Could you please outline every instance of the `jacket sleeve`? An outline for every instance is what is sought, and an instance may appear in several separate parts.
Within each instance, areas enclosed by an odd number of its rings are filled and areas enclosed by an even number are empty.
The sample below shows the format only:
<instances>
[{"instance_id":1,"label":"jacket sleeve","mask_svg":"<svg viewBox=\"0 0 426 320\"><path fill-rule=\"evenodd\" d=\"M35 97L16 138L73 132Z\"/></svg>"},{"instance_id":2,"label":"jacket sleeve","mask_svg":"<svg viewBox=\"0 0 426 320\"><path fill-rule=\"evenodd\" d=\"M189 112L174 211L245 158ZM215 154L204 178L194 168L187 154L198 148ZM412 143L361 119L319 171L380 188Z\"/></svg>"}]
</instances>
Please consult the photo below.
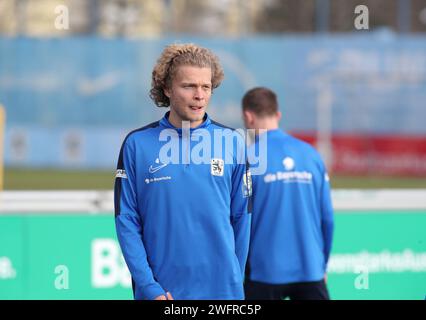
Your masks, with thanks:
<instances>
[{"instance_id":1,"label":"jacket sleeve","mask_svg":"<svg viewBox=\"0 0 426 320\"><path fill-rule=\"evenodd\" d=\"M148 258L142 238L142 226L138 210L136 194L137 187L135 174L134 151L128 138L126 139L121 149L118 161L114 191L115 219L116 230L119 243L124 257L132 277L134 288L134 295L135 299L152 299L165 293L163 289L155 279L148 262Z\"/></svg>"},{"instance_id":2,"label":"jacket sleeve","mask_svg":"<svg viewBox=\"0 0 426 320\"><path fill-rule=\"evenodd\" d=\"M322 175L323 180L320 194L320 198L321 204L320 203L321 213L321 226L324 246L324 250L325 266L327 266L331 250L333 237L334 228L334 224L333 209L332 203L330 186L329 177L325 168L323 168Z\"/></svg>"},{"instance_id":3,"label":"jacket sleeve","mask_svg":"<svg viewBox=\"0 0 426 320\"><path fill-rule=\"evenodd\" d=\"M238 258L241 270L241 274L244 275L244 272L248 254L250 234L251 218L251 199L252 189L251 176L248 163L240 157L240 159L234 167L234 171L232 177L231 211L231 223L234 231L235 247L236 256Z\"/></svg>"}]
</instances>

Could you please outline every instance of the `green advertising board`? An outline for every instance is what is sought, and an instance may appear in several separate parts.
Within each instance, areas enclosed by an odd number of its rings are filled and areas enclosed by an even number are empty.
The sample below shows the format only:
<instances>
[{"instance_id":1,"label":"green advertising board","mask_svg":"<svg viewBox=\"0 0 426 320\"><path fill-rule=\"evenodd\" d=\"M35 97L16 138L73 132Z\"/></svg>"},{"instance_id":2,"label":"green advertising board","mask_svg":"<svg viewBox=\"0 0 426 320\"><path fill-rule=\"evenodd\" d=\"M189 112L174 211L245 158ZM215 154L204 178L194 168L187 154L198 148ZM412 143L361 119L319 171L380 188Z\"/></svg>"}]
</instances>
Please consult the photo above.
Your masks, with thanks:
<instances>
[{"instance_id":1,"label":"green advertising board","mask_svg":"<svg viewBox=\"0 0 426 320\"><path fill-rule=\"evenodd\" d=\"M92 215L86 214L0 214L0 299L132 299L131 280L116 239L113 213ZM335 231L332 254L329 265L328 285L332 299L425 299L426 291L426 212L378 212L346 212L336 212L335 219Z\"/></svg>"}]
</instances>

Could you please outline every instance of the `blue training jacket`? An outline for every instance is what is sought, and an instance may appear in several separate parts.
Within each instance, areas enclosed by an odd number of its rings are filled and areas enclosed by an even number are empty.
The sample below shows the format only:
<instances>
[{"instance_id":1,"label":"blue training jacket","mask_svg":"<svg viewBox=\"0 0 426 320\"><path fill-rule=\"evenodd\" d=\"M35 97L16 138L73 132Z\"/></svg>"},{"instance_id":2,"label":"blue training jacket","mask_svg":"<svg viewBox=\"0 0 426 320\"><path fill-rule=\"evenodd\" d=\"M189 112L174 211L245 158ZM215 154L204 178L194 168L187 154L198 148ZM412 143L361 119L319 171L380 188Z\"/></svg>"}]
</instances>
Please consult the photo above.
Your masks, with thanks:
<instances>
[{"instance_id":1,"label":"blue training jacket","mask_svg":"<svg viewBox=\"0 0 426 320\"><path fill-rule=\"evenodd\" d=\"M251 192L251 185L247 183L248 167L245 162L244 143L234 142L230 148L216 144L214 132L231 132L231 130L211 120L206 113L203 123L198 127L190 130L190 140L186 139L185 131L170 124L167 113L161 120L129 133L124 141L120 152L115 183L115 217L117 236L126 262L131 273L135 299L152 299L169 291L175 299L244 299L243 284L244 270L248 251L251 215L248 214L248 202ZM169 155L173 152L179 152L179 163L162 163L160 155ZM204 139L211 138L211 143L199 144ZM194 160L194 155L203 157L206 161L200 163L199 157Z\"/></svg>"},{"instance_id":2,"label":"blue training jacket","mask_svg":"<svg viewBox=\"0 0 426 320\"><path fill-rule=\"evenodd\" d=\"M278 129L268 131L259 137L257 141L251 148L258 148L260 139L267 139L267 169L264 175L253 175L253 208L250 247L246 275L250 280L272 284L284 284L297 282L318 281L324 278L332 244L333 228L333 211L330 193L329 179L324 165L318 152L308 144Z\"/></svg>"}]
</instances>

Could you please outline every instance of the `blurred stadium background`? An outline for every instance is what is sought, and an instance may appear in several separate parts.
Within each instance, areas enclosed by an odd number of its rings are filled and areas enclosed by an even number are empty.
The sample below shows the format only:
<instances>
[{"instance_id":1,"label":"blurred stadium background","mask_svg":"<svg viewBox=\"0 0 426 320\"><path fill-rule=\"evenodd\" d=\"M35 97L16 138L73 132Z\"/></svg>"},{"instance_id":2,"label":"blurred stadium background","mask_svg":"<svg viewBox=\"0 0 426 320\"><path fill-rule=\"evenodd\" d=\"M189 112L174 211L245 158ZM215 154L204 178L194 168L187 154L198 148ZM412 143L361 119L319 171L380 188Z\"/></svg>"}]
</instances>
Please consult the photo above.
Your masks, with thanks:
<instances>
[{"instance_id":1,"label":"blurred stadium background","mask_svg":"<svg viewBox=\"0 0 426 320\"><path fill-rule=\"evenodd\" d=\"M278 93L283 117L282 128L317 146L330 170L336 214L336 230L328 284L333 299L425 299L426 292L426 0L204 0L0 0L0 102L6 115L6 125L2 129L4 176L0 180L4 190L0 197L0 299L131 299L128 274L117 246L112 215L112 191L115 165L121 143L127 132L158 119L165 111L154 106L148 96L152 67L165 45L174 42L192 42L211 48L220 58L225 70L225 81L214 93L208 112L217 120L232 127L241 127L240 100L245 91L254 86L268 86ZM369 10L369 30L356 30L354 8L364 4ZM66 12L69 16L69 28L64 27Z\"/></svg>"}]
</instances>

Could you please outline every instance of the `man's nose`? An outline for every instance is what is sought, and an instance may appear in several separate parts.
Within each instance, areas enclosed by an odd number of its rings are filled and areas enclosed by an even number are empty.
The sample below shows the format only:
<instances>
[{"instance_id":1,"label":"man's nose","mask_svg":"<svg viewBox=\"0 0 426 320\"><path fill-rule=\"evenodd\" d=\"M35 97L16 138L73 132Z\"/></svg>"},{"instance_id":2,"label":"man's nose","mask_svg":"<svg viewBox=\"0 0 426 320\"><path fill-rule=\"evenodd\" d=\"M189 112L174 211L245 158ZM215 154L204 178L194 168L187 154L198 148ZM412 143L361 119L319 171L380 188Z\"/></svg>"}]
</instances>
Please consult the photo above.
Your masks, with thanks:
<instances>
[{"instance_id":1,"label":"man's nose","mask_svg":"<svg viewBox=\"0 0 426 320\"><path fill-rule=\"evenodd\" d=\"M195 89L195 93L194 98L197 100L203 100L205 98L205 94L203 89L201 88L203 87L198 87Z\"/></svg>"}]
</instances>

